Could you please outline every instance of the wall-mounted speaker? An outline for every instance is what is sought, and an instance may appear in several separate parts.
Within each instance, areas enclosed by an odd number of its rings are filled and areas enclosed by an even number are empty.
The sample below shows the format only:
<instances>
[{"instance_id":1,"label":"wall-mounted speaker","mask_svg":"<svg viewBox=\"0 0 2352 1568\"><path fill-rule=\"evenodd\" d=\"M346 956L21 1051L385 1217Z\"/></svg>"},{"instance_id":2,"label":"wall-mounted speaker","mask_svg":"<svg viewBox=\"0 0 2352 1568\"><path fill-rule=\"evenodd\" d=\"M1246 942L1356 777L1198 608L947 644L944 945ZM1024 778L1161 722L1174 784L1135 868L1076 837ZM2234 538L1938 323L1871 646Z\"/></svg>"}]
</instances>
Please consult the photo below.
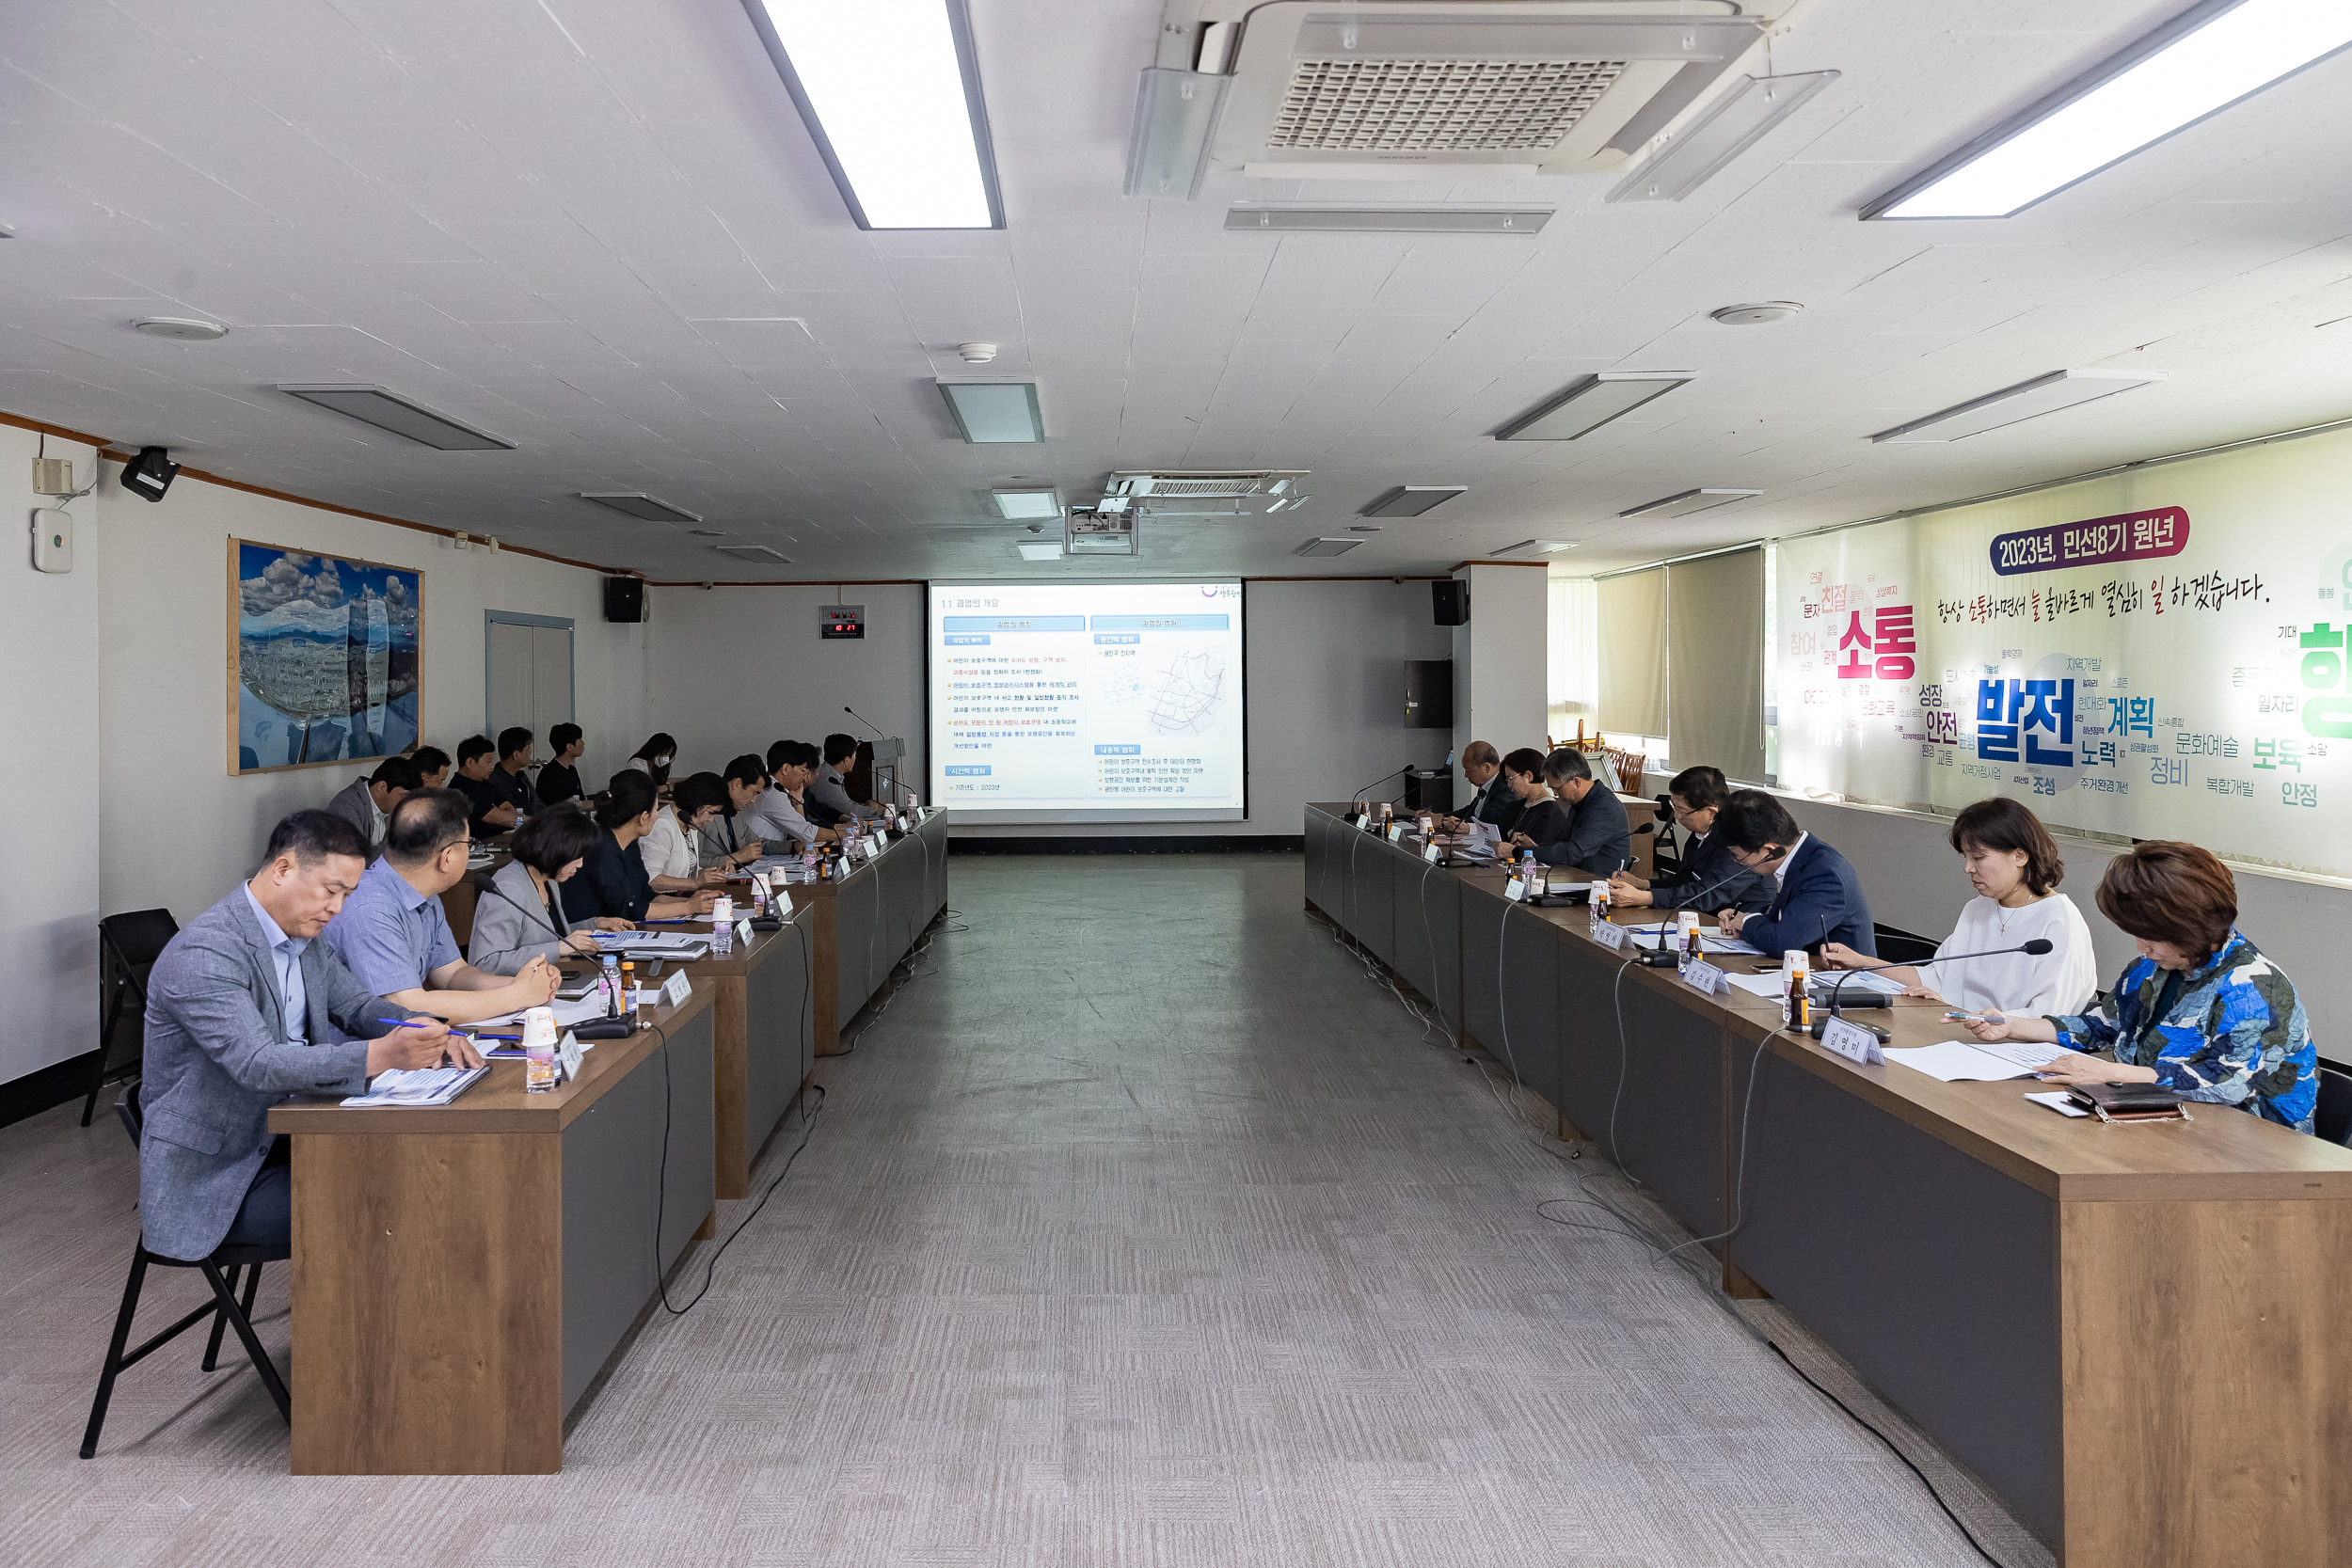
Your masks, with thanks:
<instances>
[{"instance_id":1,"label":"wall-mounted speaker","mask_svg":"<svg viewBox=\"0 0 2352 1568\"><path fill-rule=\"evenodd\" d=\"M614 623L642 623L644 619L644 580L630 577L607 577L603 582L604 598L603 605L605 621Z\"/></svg>"},{"instance_id":2,"label":"wall-mounted speaker","mask_svg":"<svg viewBox=\"0 0 2352 1568\"><path fill-rule=\"evenodd\" d=\"M1465 581L1452 578L1432 582L1435 625L1450 626L1468 625L1470 619L1470 584Z\"/></svg>"}]
</instances>

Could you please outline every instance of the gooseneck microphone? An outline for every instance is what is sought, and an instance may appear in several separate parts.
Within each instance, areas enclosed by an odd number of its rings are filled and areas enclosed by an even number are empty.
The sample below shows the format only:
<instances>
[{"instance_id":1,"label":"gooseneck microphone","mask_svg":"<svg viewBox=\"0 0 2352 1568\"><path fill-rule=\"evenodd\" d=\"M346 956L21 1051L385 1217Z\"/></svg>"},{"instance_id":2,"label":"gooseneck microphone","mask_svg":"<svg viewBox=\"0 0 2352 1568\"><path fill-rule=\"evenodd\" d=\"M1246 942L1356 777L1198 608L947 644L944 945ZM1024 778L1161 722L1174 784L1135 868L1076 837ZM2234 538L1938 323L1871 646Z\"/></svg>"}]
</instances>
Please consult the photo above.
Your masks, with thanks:
<instances>
[{"instance_id":1,"label":"gooseneck microphone","mask_svg":"<svg viewBox=\"0 0 2352 1568\"><path fill-rule=\"evenodd\" d=\"M874 733L876 738L884 738L883 732L870 721L860 715L852 708L845 705L843 710Z\"/></svg>"},{"instance_id":2,"label":"gooseneck microphone","mask_svg":"<svg viewBox=\"0 0 2352 1568\"><path fill-rule=\"evenodd\" d=\"M1930 964L2008 955L2044 956L2054 951L2054 942L2049 939L2036 938L2012 947L1956 955L1941 956L1918 962ZM1853 974L1899 967L1919 967L1915 964L1883 962L1840 971L1839 979L1832 986L1828 1012L1813 1025L1813 1037L1820 1038L1829 1019L1840 1017L1840 993L1847 979Z\"/></svg>"},{"instance_id":3,"label":"gooseneck microphone","mask_svg":"<svg viewBox=\"0 0 2352 1568\"><path fill-rule=\"evenodd\" d=\"M1390 769L1373 780L1350 792L1347 798L1350 804L1373 785L1383 783L1389 779L1408 771L1412 765L1408 763Z\"/></svg>"}]
</instances>

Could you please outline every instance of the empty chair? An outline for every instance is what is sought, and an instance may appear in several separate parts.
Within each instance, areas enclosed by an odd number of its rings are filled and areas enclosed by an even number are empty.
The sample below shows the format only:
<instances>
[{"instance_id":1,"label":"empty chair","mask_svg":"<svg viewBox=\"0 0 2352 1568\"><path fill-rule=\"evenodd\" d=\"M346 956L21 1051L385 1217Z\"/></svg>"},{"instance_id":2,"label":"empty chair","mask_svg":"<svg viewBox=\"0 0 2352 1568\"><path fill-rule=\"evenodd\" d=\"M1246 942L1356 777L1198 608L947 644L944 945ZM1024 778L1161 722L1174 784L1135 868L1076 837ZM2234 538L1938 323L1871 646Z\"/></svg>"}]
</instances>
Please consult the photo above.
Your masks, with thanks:
<instances>
[{"instance_id":1,"label":"empty chair","mask_svg":"<svg viewBox=\"0 0 2352 1568\"><path fill-rule=\"evenodd\" d=\"M100 920L102 1040L81 1121L83 1127L90 1126L96 1102L112 1062L112 1048L117 1025L126 1006L142 1021L147 1000L146 980L154 962L180 929L169 910L154 909L110 915Z\"/></svg>"}]
</instances>

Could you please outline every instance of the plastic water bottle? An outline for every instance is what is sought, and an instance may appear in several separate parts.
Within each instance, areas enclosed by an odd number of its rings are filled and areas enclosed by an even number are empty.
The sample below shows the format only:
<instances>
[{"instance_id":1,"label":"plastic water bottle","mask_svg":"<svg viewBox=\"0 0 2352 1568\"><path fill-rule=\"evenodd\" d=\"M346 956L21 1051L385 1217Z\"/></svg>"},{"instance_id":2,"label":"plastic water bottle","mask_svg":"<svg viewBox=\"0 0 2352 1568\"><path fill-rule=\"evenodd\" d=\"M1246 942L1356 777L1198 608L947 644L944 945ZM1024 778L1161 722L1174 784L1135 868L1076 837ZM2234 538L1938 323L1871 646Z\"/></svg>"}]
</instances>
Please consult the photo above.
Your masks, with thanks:
<instances>
[{"instance_id":1,"label":"plastic water bottle","mask_svg":"<svg viewBox=\"0 0 2352 1568\"><path fill-rule=\"evenodd\" d=\"M712 932L711 948L714 956L724 957L731 954L734 936L732 903L731 898L722 897L714 902L712 913Z\"/></svg>"},{"instance_id":2,"label":"plastic water bottle","mask_svg":"<svg viewBox=\"0 0 2352 1568\"><path fill-rule=\"evenodd\" d=\"M1604 879L1596 879L1590 882L1588 890L1588 926L1596 934L1599 928L1609 924L1611 906L1610 882Z\"/></svg>"},{"instance_id":3,"label":"plastic water bottle","mask_svg":"<svg viewBox=\"0 0 2352 1568\"><path fill-rule=\"evenodd\" d=\"M621 992L622 979L617 955L607 953L602 959L599 979L599 996L603 1003L604 1015L608 1020L621 1017L622 1002Z\"/></svg>"}]
</instances>

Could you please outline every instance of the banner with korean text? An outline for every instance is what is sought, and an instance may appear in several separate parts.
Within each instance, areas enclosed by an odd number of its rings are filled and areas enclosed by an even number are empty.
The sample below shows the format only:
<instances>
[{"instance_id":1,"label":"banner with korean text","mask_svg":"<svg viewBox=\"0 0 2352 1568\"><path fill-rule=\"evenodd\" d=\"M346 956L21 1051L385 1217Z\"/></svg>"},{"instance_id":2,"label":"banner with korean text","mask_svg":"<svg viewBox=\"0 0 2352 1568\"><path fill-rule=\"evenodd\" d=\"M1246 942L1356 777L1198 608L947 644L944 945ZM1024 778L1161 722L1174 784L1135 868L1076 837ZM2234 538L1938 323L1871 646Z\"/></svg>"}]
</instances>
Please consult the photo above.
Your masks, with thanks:
<instances>
[{"instance_id":1,"label":"banner with korean text","mask_svg":"<svg viewBox=\"0 0 2352 1568\"><path fill-rule=\"evenodd\" d=\"M1776 571L1778 779L1783 788L1829 791L1873 804L1953 809L1993 793L2026 800L2050 825L2140 838L2187 838L2231 859L2352 876L2352 433L2334 433L1780 545Z\"/></svg>"}]
</instances>

